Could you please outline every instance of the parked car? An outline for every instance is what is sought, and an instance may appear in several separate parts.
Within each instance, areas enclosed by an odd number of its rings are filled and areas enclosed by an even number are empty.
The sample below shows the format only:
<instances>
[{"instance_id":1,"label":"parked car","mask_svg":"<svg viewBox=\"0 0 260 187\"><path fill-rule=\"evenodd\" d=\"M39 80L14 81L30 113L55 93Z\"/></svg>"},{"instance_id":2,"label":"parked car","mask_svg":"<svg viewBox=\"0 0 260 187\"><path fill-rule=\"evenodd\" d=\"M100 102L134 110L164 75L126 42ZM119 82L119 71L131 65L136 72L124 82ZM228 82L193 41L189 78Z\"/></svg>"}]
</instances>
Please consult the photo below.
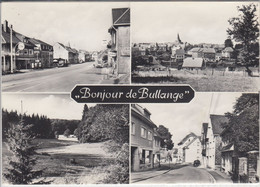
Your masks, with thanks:
<instances>
[{"instance_id":1,"label":"parked car","mask_svg":"<svg viewBox=\"0 0 260 187\"><path fill-rule=\"evenodd\" d=\"M194 168L195 167L198 167L200 165L200 161L199 160L195 160L193 163Z\"/></svg>"},{"instance_id":2,"label":"parked car","mask_svg":"<svg viewBox=\"0 0 260 187\"><path fill-rule=\"evenodd\" d=\"M67 60L59 58L60 59L54 59L53 62L54 66L59 67L67 67L68 65L68 64Z\"/></svg>"}]
</instances>

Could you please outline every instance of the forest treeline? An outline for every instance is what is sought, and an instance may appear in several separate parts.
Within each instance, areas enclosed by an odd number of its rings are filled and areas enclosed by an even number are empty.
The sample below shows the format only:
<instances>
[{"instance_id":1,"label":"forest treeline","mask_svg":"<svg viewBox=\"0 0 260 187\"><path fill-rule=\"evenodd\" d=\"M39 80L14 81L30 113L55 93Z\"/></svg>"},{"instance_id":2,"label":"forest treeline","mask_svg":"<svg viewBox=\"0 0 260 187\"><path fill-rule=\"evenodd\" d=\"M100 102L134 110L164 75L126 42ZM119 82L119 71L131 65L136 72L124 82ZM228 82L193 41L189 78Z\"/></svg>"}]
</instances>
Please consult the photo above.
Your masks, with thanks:
<instances>
[{"instance_id":1,"label":"forest treeline","mask_svg":"<svg viewBox=\"0 0 260 187\"><path fill-rule=\"evenodd\" d=\"M26 114L22 115L17 113L19 112L15 111L9 111L5 109L2 109L2 136L4 140L6 138L6 134L11 124L17 124L22 118L25 124L31 124L33 128L30 128L30 134L36 138L55 138L55 134L63 134L66 129L69 129L72 133L77 128L79 123L80 123L80 120L75 120L55 119L51 119L44 115L35 114L29 115Z\"/></svg>"}]
</instances>

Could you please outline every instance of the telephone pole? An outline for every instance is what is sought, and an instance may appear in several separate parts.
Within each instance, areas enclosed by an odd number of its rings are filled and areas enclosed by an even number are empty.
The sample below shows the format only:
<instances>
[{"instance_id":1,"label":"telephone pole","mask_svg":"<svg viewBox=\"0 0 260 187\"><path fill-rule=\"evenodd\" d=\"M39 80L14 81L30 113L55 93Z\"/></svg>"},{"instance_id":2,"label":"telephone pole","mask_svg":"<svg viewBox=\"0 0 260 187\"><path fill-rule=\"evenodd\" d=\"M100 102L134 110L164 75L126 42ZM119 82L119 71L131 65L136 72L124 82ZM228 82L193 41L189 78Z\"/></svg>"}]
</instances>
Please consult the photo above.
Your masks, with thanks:
<instances>
[{"instance_id":1,"label":"telephone pole","mask_svg":"<svg viewBox=\"0 0 260 187\"><path fill-rule=\"evenodd\" d=\"M10 60L11 64L9 65L11 65L10 69L11 67L11 73L13 73L14 66L13 68L14 65L13 62L13 41L12 34L13 36L12 32L13 34L12 25L10 25L10 52L11 62Z\"/></svg>"}]
</instances>

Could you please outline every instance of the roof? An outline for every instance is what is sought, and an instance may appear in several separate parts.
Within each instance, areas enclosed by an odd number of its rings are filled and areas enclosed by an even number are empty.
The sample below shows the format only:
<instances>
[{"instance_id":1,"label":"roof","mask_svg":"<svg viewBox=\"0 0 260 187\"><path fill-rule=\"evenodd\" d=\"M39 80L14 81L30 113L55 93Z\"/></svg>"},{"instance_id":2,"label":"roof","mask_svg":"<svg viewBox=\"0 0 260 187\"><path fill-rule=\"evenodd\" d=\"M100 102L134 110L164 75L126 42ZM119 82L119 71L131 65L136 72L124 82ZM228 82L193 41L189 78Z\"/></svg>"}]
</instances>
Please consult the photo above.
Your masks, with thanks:
<instances>
[{"instance_id":1,"label":"roof","mask_svg":"<svg viewBox=\"0 0 260 187\"><path fill-rule=\"evenodd\" d=\"M201 52L201 48L197 47L193 48L189 51L192 52Z\"/></svg>"},{"instance_id":2,"label":"roof","mask_svg":"<svg viewBox=\"0 0 260 187\"><path fill-rule=\"evenodd\" d=\"M3 27L2 30L2 36L5 42L6 43L10 43L10 33L8 32L4 32ZM13 32L12 39L12 43L14 44L18 44L16 43L20 42L22 41L18 39L14 34Z\"/></svg>"},{"instance_id":3,"label":"roof","mask_svg":"<svg viewBox=\"0 0 260 187\"><path fill-rule=\"evenodd\" d=\"M222 126L223 123L227 123L229 121L227 117L223 115L210 115L211 122L212 126L213 134L219 134L224 130Z\"/></svg>"},{"instance_id":4,"label":"roof","mask_svg":"<svg viewBox=\"0 0 260 187\"><path fill-rule=\"evenodd\" d=\"M157 126L147 117L146 117L144 112L148 112L150 113L148 110L140 105L136 104L132 104L134 105L131 105L131 108L132 114L136 114L142 119L147 122L148 122L149 125L153 128L157 128Z\"/></svg>"},{"instance_id":5,"label":"roof","mask_svg":"<svg viewBox=\"0 0 260 187\"><path fill-rule=\"evenodd\" d=\"M112 15L113 25L130 25L130 8L115 8L117 9L112 9Z\"/></svg>"},{"instance_id":6,"label":"roof","mask_svg":"<svg viewBox=\"0 0 260 187\"><path fill-rule=\"evenodd\" d=\"M227 47L222 51L227 52L233 52L234 51L231 47Z\"/></svg>"},{"instance_id":7,"label":"roof","mask_svg":"<svg viewBox=\"0 0 260 187\"><path fill-rule=\"evenodd\" d=\"M203 59L201 58L197 58L187 57L189 58L185 58L183 63L182 67L197 68L201 68L203 65Z\"/></svg>"},{"instance_id":8,"label":"roof","mask_svg":"<svg viewBox=\"0 0 260 187\"><path fill-rule=\"evenodd\" d=\"M75 49L70 48L72 47L66 46L63 44L58 42L59 46L60 45L69 52L73 53L77 53L77 50Z\"/></svg>"},{"instance_id":9,"label":"roof","mask_svg":"<svg viewBox=\"0 0 260 187\"><path fill-rule=\"evenodd\" d=\"M185 136L178 144L178 145L182 145L183 144L191 137L197 138L197 134L196 136L192 131L191 133Z\"/></svg>"},{"instance_id":10,"label":"roof","mask_svg":"<svg viewBox=\"0 0 260 187\"><path fill-rule=\"evenodd\" d=\"M223 152L234 151L234 147L233 144L229 144L227 145L223 147L222 146L221 152Z\"/></svg>"},{"instance_id":11,"label":"roof","mask_svg":"<svg viewBox=\"0 0 260 187\"><path fill-rule=\"evenodd\" d=\"M175 54L178 55L184 55L185 53L184 49L177 49Z\"/></svg>"},{"instance_id":12,"label":"roof","mask_svg":"<svg viewBox=\"0 0 260 187\"><path fill-rule=\"evenodd\" d=\"M213 48L202 48L203 53L216 53L215 49Z\"/></svg>"},{"instance_id":13,"label":"roof","mask_svg":"<svg viewBox=\"0 0 260 187\"><path fill-rule=\"evenodd\" d=\"M35 45L35 44L39 44L51 46L51 45L38 39L32 38L30 38L29 41Z\"/></svg>"},{"instance_id":14,"label":"roof","mask_svg":"<svg viewBox=\"0 0 260 187\"><path fill-rule=\"evenodd\" d=\"M197 137L193 137L195 138L187 144L184 148L186 149L187 148L197 139L199 139L200 142L200 140L198 136Z\"/></svg>"}]
</instances>

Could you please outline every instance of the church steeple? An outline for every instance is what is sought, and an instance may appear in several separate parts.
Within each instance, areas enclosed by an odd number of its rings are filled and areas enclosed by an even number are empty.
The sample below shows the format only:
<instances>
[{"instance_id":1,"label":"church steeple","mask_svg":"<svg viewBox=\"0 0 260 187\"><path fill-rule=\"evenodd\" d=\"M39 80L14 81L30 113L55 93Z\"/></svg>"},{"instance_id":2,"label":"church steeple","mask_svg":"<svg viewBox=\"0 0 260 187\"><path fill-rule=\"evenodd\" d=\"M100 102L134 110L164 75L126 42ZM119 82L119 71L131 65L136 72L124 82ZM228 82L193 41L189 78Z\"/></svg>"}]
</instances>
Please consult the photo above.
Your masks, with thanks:
<instances>
[{"instance_id":1,"label":"church steeple","mask_svg":"<svg viewBox=\"0 0 260 187\"><path fill-rule=\"evenodd\" d=\"M177 35L177 40L179 44L183 44L183 43L180 38L179 36L179 32Z\"/></svg>"}]
</instances>

